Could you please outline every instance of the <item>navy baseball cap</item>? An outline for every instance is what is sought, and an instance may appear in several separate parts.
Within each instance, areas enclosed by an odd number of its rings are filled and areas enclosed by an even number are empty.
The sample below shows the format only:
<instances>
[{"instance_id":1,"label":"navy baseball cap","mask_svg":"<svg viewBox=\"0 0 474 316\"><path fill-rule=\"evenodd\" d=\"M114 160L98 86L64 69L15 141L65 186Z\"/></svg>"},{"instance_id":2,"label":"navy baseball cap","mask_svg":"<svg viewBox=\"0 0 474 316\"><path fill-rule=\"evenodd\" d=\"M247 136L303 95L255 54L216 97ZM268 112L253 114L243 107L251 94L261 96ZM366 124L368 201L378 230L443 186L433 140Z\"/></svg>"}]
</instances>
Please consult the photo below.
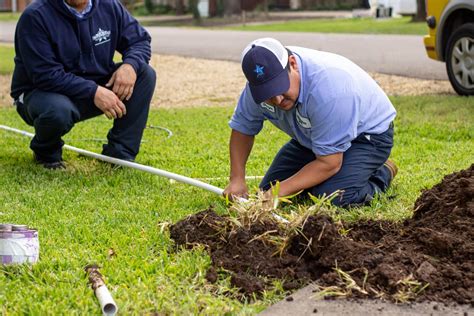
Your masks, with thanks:
<instances>
[{"instance_id":1,"label":"navy baseball cap","mask_svg":"<svg viewBox=\"0 0 474 316\"><path fill-rule=\"evenodd\" d=\"M242 53L242 69L248 81L251 93L254 100L258 104L266 100L284 93L288 91L290 84L289 75L286 67L288 63L288 51L280 42L272 38L261 38L252 42L246 47Z\"/></svg>"}]
</instances>

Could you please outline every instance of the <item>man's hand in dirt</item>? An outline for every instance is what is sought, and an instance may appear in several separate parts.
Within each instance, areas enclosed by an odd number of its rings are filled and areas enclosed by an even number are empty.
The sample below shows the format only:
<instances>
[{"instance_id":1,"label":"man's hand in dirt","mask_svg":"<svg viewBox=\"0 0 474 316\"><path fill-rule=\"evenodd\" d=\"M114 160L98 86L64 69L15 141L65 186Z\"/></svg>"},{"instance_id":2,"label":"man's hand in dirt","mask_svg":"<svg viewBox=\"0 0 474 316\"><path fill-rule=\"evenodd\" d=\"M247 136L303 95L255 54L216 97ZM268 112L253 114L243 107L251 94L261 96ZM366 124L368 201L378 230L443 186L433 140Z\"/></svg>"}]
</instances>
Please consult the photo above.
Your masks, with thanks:
<instances>
[{"instance_id":1,"label":"man's hand in dirt","mask_svg":"<svg viewBox=\"0 0 474 316\"><path fill-rule=\"evenodd\" d=\"M94 102L97 107L105 114L108 119L115 119L120 118L126 114L126 108L122 101L116 96L116 94L108 89L98 85L98 88L94 97Z\"/></svg>"},{"instance_id":2,"label":"man's hand in dirt","mask_svg":"<svg viewBox=\"0 0 474 316\"><path fill-rule=\"evenodd\" d=\"M129 100L133 93L134 86L136 82L137 76L135 71L133 67L129 64L124 63L115 71L109 81L106 85L108 88L112 87L112 91L117 95L120 100Z\"/></svg>"},{"instance_id":3,"label":"man's hand in dirt","mask_svg":"<svg viewBox=\"0 0 474 316\"><path fill-rule=\"evenodd\" d=\"M246 185L245 181L240 181L234 180L233 182L232 180L224 190L223 195L228 197L231 201L236 200L234 199L238 197L247 198L248 196L248 189Z\"/></svg>"},{"instance_id":4,"label":"man's hand in dirt","mask_svg":"<svg viewBox=\"0 0 474 316\"><path fill-rule=\"evenodd\" d=\"M266 209L275 209L277 205L278 197L275 197L274 193L273 195L273 190L271 187L270 189L263 192L263 207Z\"/></svg>"}]
</instances>

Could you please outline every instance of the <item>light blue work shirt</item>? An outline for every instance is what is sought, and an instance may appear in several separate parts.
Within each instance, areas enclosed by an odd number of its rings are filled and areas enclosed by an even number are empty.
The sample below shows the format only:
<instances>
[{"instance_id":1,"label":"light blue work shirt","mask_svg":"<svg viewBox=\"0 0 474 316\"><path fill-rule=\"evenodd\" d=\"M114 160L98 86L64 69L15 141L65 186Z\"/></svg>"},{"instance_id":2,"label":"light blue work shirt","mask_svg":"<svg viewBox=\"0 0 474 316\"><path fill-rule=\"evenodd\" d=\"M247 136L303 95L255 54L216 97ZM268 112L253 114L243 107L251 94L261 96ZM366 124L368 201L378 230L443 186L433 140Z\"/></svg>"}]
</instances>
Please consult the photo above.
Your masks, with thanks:
<instances>
[{"instance_id":1,"label":"light blue work shirt","mask_svg":"<svg viewBox=\"0 0 474 316\"><path fill-rule=\"evenodd\" d=\"M396 111L387 96L377 83L361 68L346 58L335 54L299 47L289 47L296 57L301 80L299 96L295 106L287 111L264 103L258 104L253 100L248 84L244 88L229 124L232 129L247 135L255 135L259 133L265 120L269 120L274 125L304 146L310 149L317 155L322 156L345 152L351 145L351 141L362 133L373 134L379 134L386 131L396 115Z\"/></svg>"},{"instance_id":2,"label":"light blue work shirt","mask_svg":"<svg viewBox=\"0 0 474 316\"><path fill-rule=\"evenodd\" d=\"M85 9L84 10L80 12L78 11L74 8L69 5L68 5L66 1L64 1L64 3L69 10L77 17L82 19L87 14L91 11L93 3L92 4L92 0L89 0L87 5Z\"/></svg>"}]
</instances>

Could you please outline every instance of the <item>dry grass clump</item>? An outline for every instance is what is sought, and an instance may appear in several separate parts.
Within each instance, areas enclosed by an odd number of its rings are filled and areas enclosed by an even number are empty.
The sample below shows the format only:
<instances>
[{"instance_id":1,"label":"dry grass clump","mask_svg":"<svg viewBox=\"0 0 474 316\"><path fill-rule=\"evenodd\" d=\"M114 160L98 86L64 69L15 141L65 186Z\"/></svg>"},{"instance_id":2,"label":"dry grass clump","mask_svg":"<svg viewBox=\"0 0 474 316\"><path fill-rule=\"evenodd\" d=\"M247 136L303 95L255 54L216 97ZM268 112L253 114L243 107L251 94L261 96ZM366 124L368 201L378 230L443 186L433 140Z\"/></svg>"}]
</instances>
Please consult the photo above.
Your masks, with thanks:
<instances>
[{"instance_id":1,"label":"dry grass clump","mask_svg":"<svg viewBox=\"0 0 474 316\"><path fill-rule=\"evenodd\" d=\"M253 195L249 196L248 200L238 200L233 203L229 209L229 215L230 231L233 232L240 229L251 230L252 226L258 224L273 223L279 230L269 230L252 239L252 241L257 239L273 244L277 250L274 255L282 255L289 245L291 238L297 235L303 235L302 230L308 218L317 214L330 214L334 212L334 208L331 204L331 200L339 194L339 190L330 195L330 196L319 198L310 195L313 202L313 205L299 205L294 209L286 212L279 208L281 203L291 203L290 199L299 194L299 192L294 195L285 197L278 197L279 183L273 188L273 196L271 197L262 191L260 191ZM308 247L312 243L312 239L308 238Z\"/></svg>"},{"instance_id":2,"label":"dry grass clump","mask_svg":"<svg viewBox=\"0 0 474 316\"><path fill-rule=\"evenodd\" d=\"M412 274L403 279L398 281L396 284L399 290L393 296L396 302L403 303L413 300L423 291L429 286L429 282L424 284L414 278Z\"/></svg>"},{"instance_id":3,"label":"dry grass clump","mask_svg":"<svg viewBox=\"0 0 474 316\"><path fill-rule=\"evenodd\" d=\"M368 275L368 270L364 268L360 268L363 270L365 276L363 280L361 285L358 285L351 275L354 271L346 272L341 269L337 267L337 261L336 266L332 269L337 273L338 279L337 285L324 287L315 284L316 289L315 294L315 298L320 299L329 297L334 298L343 298L352 296L356 291L358 295L368 296L369 292L368 294L366 287L366 283ZM380 294L370 287L371 290L380 295Z\"/></svg>"},{"instance_id":4,"label":"dry grass clump","mask_svg":"<svg viewBox=\"0 0 474 316\"><path fill-rule=\"evenodd\" d=\"M262 190L253 195L249 196L249 200L236 200L231 206L229 210L230 214L229 219L236 228L242 228L248 230L255 224L258 223L262 224L266 222L275 222L279 224L283 224L283 222L276 220L274 212L278 205L278 199L273 200L265 194Z\"/></svg>"},{"instance_id":5,"label":"dry grass clump","mask_svg":"<svg viewBox=\"0 0 474 316\"><path fill-rule=\"evenodd\" d=\"M337 261L333 269L337 274L338 277L337 284L332 286L321 286L317 284L314 284L315 288L314 295L315 299L332 298L341 298L350 297L354 295L365 297L386 298L387 294L367 284L369 272L366 268L362 268L347 272L337 267ZM410 274L409 276L396 282L397 290L396 294L389 295L396 303L406 303L412 301L429 286L429 283L423 283L417 280ZM360 270L364 273L364 277L360 285L352 278L352 274Z\"/></svg>"}]
</instances>

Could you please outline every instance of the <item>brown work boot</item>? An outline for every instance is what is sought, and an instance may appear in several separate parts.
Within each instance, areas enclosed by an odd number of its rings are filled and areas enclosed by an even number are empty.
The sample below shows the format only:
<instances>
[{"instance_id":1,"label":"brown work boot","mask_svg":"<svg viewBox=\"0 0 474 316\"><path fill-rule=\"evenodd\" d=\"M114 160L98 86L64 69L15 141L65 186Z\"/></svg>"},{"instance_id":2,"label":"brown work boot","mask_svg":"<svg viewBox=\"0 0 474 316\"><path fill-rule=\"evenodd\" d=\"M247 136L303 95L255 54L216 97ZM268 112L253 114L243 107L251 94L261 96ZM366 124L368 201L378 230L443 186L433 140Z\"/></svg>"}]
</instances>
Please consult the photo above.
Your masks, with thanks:
<instances>
[{"instance_id":1,"label":"brown work boot","mask_svg":"<svg viewBox=\"0 0 474 316\"><path fill-rule=\"evenodd\" d=\"M390 172L391 176L391 180L392 182L395 176L396 176L398 172L398 168L394 162L392 160L388 159L387 160L384 164L384 166L386 166Z\"/></svg>"}]
</instances>

